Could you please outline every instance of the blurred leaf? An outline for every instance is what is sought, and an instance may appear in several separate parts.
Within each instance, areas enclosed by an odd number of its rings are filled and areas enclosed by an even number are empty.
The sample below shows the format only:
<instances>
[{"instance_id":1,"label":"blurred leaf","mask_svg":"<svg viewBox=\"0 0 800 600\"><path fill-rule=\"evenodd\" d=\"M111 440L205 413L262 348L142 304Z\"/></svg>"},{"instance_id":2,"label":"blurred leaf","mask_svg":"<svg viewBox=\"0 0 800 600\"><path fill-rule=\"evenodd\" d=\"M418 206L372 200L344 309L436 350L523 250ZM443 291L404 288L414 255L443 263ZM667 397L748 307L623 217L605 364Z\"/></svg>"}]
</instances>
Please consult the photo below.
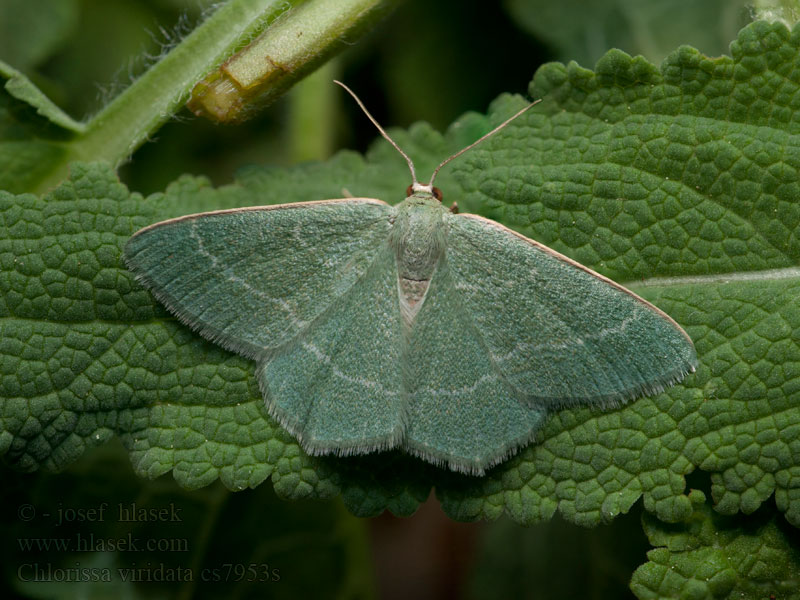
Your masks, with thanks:
<instances>
[{"instance_id":1,"label":"blurred leaf","mask_svg":"<svg viewBox=\"0 0 800 600\"><path fill-rule=\"evenodd\" d=\"M145 5L137 0L80 0L77 28L81 35L72 36L69 41L46 65L45 73L57 74L57 81L51 79L51 85L58 87L57 93L64 109L80 118L84 118L96 112L118 92L144 71L147 64L160 54L160 43L167 43L163 33L158 35L156 21Z\"/></svg>"},{"instance_id":2,"label":"blurred leaf","mask_svg":"<svg viewBox=\"0 0 800 600\"><path fill-rule=\"evenodd\" d=\"M56 2L52 0L0 0L0 59L23 71L37 66L45 59L50 57L73 33L77 24L79 9L78 0L60 0Z\"/></svg>"},{"instance_id":3,"label":"blurred leaf","mask_svg":"<svg viewBox=\"0 0 800 600\"><path fill-rule=\"evenodd\" d=\"M20 72L7 64L0 62L0 76L5 82L4 87L5 93L16 101L25 104L36 111L37 116L46 119L54 126L73 134L81 133L85 129L84 125L74 120L65 113L48 98ZM12 100L7 99L5 103L7 107L11 106ZM10 123L6 127L11 128Z\"/></svg>"},{"instance_id":4,"label":"blurred leaf","mask_svg":"<svg viewBox=\"0 0 800 600\"><path fill-rule=\"evenodd\" d=\"M179 487L170 477L144 482L132 473L124 450L114 443L87 455L63 474L46 476L3 472L3 527L6 543L0 548L4 578L0 592L4 598L215 598L307 598L369 598L374 596L371 566L368 562L365 524L346 513L338 502L284 502L277 499L268 485L247 494L232 494L218 483L192 493Z\"/></svg>"},{"instance_id":5,"label":"blurred leaf","mask_svg":"<svg viewBox=\"0 0 800 600\"><path fill-rule=\"evenodd\" d=\"M0 94L0 166L0 189L11 191L22 191L28 189L51 169L64 155L63 144L83 131L85 126L73 120L54 104L19 71L0 61L0 80L3 84Z\"/></svg>"},{"instance_id":6,"label":"blurred leaf","mask_svg":"<svg viewBox=\"0 0 800 600\"><path fill-rule=\"evenodd\" d=\"M643 554L650 547L641 529L640 520L633 515L627 515L611 523L589 529L576 527L558 518L529 527L522 527L505 517L485 526L479 552L472 570L468 597L474 600L501 598L536 600L578 598L585 600L608 598L619 600L631 596L628 586L631 574L641 562Z\"/></svg>"},{"instance_id":7,"label":"blurred leaf","mask_svg":"<svg viewBox=\"0 0 800 600\"><path fill-rule=\"evenodd\" d=\"M505 0L505 7L519 24L539 39L544 40L557 51L557 58L565 62L572 60L590 68L609 48L616 48L633 55L640 54L657 64L676 47L683 44L693 45L706 55L713 56L727 53L730 40L734 39L739 28L747 22L746 0L569 0L559 2L549 0Z\"/></svg>"},{"instance_id":8,"label":"blurred leaf","mask_svg":"<svg viewBox=\"0 0 800 600\"><path fill-rule=\"evenodd\" d=\"M500 91L523 92L533 69L546 58L531 41L498 6L459 0L437 0L437 2L408 2L399 7L390 24L377 32L378 39L354 50L356 54L376 55L380 62L365 76L346 79L353 89L368 92L378 84L396 124L412 123L423 115L434 127L443 129L459 114L467 110L485 107Z\"/></svg>"}]
</instances>

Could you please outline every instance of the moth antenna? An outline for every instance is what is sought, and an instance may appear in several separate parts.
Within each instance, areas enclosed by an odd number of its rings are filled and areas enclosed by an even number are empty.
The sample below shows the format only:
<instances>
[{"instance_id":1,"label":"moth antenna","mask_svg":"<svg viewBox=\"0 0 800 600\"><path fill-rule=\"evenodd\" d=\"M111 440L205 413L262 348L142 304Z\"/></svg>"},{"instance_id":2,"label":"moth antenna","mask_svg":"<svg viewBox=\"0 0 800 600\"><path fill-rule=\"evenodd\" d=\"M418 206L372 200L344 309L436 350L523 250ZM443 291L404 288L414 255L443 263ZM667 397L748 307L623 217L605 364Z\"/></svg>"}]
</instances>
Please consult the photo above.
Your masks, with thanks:
<instances>
[{"instance_id":1,"label":"moth antenna","mask_svg":"<svg viewBox=\"0 0 800 600\"><path fill-rule=\"evenodd\" d=\"M413 180L413 186L419 185L416 174L414 165L412 160L385 131L373 116L371 115L357 95L346 85L338 80L333 81L340 86L351 95L368 118L386 140L404 157L408 164Z\"/></svg>"},{"instance_id":2,"label":"moth antenna","mask_svg":"<svg viewBox=\"0 0 800 600\"><path fill-rule=\"evenodd\" d=\"M480 138L446 159L436 167L430 179L429 186L433 186L433 182L437 174L442 167L454 159L471 149L503 128L515 119L543 100L539 99L528 104L489 132L480 137Z\"/></svg>"}]
</instances>

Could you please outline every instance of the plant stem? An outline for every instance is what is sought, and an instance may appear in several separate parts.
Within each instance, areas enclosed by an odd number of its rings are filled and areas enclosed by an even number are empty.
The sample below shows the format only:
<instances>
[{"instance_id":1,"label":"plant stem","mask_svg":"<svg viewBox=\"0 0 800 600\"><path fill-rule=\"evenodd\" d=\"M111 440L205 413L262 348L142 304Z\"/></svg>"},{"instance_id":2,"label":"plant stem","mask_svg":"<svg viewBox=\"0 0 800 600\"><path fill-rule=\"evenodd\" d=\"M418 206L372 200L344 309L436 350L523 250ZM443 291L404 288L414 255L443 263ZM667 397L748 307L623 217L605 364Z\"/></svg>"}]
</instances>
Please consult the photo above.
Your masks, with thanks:
<instances>
[{"instance_id":1,"label":"plant stem","mask_svg":"<svg viewBox=\"0 0 800 600\"><path fill-rule=\"evenodd\" d=\"M185 103L195 83L255 34L271 20L275 19L288 5L282 0L229 0L167 54L87 122L85 132L66 145L66 150L61 159L38 185L36 191L43 192L55 186L67 176L69 162L104 160L116 167L123 162L152 134Z\"/></svg>"},{"instance_id":2,"label":"plant stem","mask_svg":"<svg viewBox=\"0 0 800 600\"><path fill-rule=\"evenodd\" d=\"M233 122L246 120L259 108L269 103L300 79L310 73L346 45L352 42L399 0L308 0L281 19L245 48L229 59L194 88L188 107L197 114L218 122Z\"/></svg>"},{"instance_id":3,"label":"plant stem","mask_svg":"<svg viewBox=\"0 0 800 600\"><path fill-rule=\"evenodd\" d=\"M33 191L41 193L54 187L68 175L68 167L71 162L105 160L117 168L166 121L184 105L196 83L219 66L266 28L266 35L259 38L269 37L269 26L276 21L285 30L287 21L294 23L298 30L302 29L305 11L294 10L303 4L303 0L229 0L153 66L86 123L86 131L64 144L64 153L41 180ZM338 0L309 0L309 3L324 3L328 6L329 30L350 30L352 15L341 15L334 9ZM330 54L329 44L309 48L308 60L312 61L320 54ZM362 4L377 7L397 1L363 0ZM322 25L317 21L306 26L315 30ZM346 20L347 27L342 27L341 22ZM286 87L285 81L277 84ZM340 23L338 28L330 23Z\"/></svg>"},{"instance_id":4,"label":"plant stem","mask_svg":"<svg viewBox=\"0 0 800 600\"><path fill-rule=\"evenodd\" d=\"M334 59L326 63L318 70L295 85L288 95L290 101L287 124L288 134L287 153L290 164L308 161L321 161L327 159L332 153L337 130L337 121L336 117L341 97L341 90L331 82L337 78L339 69L338 61Z\"/></svg>"}]
</instances>

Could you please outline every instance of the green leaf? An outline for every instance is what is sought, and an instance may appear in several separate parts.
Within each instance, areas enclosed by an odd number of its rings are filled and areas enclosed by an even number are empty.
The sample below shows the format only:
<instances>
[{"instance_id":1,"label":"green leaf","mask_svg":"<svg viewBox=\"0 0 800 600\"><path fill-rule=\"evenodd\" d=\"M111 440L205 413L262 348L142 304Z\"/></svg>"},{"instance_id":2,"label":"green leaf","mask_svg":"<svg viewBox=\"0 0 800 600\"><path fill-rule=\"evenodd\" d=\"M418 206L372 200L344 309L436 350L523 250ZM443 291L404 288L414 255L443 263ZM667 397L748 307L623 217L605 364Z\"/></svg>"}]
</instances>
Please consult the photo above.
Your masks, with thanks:
<instances>
[{"instance_id":1,"label":"green leaf","mask_svg":"<svg viewBox=\"0 0 800 600\"><path fill-rule=\"evenodd\" d=\"M72 133L80 133L86 128L80 123L75 121L53 103L33 84L21 73L7 64L0 62L0 75L5 81L4 89L7 94L19 102L24 103L35 109L37 115L47 120L53 125Z\"/></svg>"},{"instance_id":2,"label":"green leaf","mask_svg":"<svg viewBox=\"0 0 800 600\"><path fill-rule=\"evenodd\" d=\"M719 516L705 501L705 494L694 489L689 495L694 510L689 519L682 523L671 525L662 522L645 513L643 517L644 528L652 544L658 548L648 552L649 561L634 572L631 588L639 599L722 598L750 600L796 598L800 579L800 556L795 543L796 533L769 510L762 510L748 518Z\"/></svg>"},{"instance_id":3,"label":"green leaf","mask_svg":"<svg viewBox=\"0 0 800 600\"><path fill-rule=\"evenodd\" d=\"M792 524L800 524L797 451L800 293L800 216L795 101L798 85L787 75L797 70L800 31L758 22L742 31L729 57L711 59L686 46L671 54L660 70L643 60L612 50L592 73L575 65L548 64L537 72L530 92L545 102L452 165L437 181L449 203L494 218L631 287L674 317L693 337L702 363L697 373L667 393L640 400L616 411L564 410L552 417L540 441L480 479L451 473L394 452L347 458L305 456L295 441L269 419L253 378L253 364L202 340L174 321L120 266L121 247L137 228L168 217L216 208L340 197L350 194L400 201L409 179L403 160L382 141L363 158L345 151L329 161L287 169L249 169L235 184L214 190L202 179L185 177L149 199L130 193L102 165L74 166L71 180L43 199L30 195L0 196L0 452L21 469L63 468L88 448L119 435L139 473L153 478L171 470L180 484L195 489L219 479L230 489L253 488L269 478L280 496L293 498L341 496L354 514L411 514L434 486L446 512L456 519L495 518L504 512L524 524L548 519L558 510L568 521L589 525L615 518L643 496L645 508L664 520L679 521L693 513L683 478L698 467L713 474L715 500L721 512L752 512L772 493ZM470 113L455 122L443 137L424 124L394 135L413 157L421 174L508 116L524 100L504 95L486 117Z\"/></svg>"},{"instance_id":4,"label":"green leaf","mask_svg":"<svg viewBox=\"0 0 800 600\"><path fill-rule=\"evenodd\" d=\"M64 143L84 131L84 126L73 120L54 104L19 71L0 61L0 81L4 84L0 92L0 164L4 167L0 172L0 190L21 191L32 186L54 166L64 155Z\"/></svg>"}]
</instances>

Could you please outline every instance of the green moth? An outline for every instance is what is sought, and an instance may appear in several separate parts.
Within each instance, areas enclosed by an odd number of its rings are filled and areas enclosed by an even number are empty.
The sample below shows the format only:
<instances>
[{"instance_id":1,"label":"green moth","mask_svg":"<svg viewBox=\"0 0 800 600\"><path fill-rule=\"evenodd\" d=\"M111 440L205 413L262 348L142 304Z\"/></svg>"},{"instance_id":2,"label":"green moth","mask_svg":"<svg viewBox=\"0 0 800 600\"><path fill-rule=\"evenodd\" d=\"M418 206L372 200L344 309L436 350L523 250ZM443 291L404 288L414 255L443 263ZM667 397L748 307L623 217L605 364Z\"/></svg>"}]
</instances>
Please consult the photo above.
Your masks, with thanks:
<instances>
[{"instance_id":1,"label":"green moth","mask_svg":"<svg viewBox=\"0 0 800 600\"><path fill-rule=\"evenodd\" d=\"M127 243L123 257L139 281L181 321L207 339L257 362L256 375L269 412L311 454L351 455L399 447L434 464L477 476L532 441L550 412L569 406L613 407L643 395L658 393L696 369L696 352L688 335L665 313L623 287L564 256L497 223L476 215L454 213L443 205L432 180L442 166L493 133L504 124L438 166L428 184L419 184L409 157L413 181L403 201L394 207L377 199L353 198L217 211L171 219L139 230Z\"/></svg>"}]
</instances>

